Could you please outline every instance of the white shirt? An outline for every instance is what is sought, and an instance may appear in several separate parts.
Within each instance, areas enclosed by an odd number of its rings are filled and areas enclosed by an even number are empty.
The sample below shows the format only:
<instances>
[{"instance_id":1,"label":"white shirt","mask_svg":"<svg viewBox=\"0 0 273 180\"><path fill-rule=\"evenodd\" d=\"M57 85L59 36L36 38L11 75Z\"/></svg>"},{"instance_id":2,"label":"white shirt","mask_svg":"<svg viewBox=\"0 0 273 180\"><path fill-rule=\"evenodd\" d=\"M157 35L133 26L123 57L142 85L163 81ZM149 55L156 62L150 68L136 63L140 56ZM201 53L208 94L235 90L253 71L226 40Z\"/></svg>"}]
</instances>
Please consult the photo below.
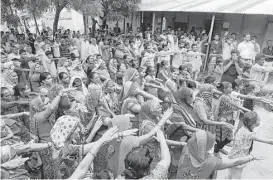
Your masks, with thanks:
<instances>
[{"instance_id":1,"label":"white shirt","mask_svg":"<svg viewBox=\"0 0 273 180\"><path fill-rule=\"evenodd\" d=\"M96 45L91 44L89 45L88 54L91 55L100 54L99 47L96 43Z\"/></svg>"},{"instance_id":2,"label":"white shirt","mask_svg":"<svg viewBox=\"0 0 273 180\"><path fill-rule=\"evenodd\" d=\"M238 49L242 58L245 59L249 59L253 60L255 56L255 48L253 43L249 41L249 42L244 41L242 42L238 45Z\"/></svg>"},{"instance_id":3,"label":"white shirt","mask_svg":"<svg viewBox=\"0 0 273 180\"><path fill-rule=\"evenodd\" d=\"M256 64L252 66L250 73L251 77L253 77L254 80L260 81L264 81L264 80L266 73L270 73L268 72L264 72L262 71L273 70L273 67L267 67L261 66L257 64Z\"/></svg>"}]
</instances>

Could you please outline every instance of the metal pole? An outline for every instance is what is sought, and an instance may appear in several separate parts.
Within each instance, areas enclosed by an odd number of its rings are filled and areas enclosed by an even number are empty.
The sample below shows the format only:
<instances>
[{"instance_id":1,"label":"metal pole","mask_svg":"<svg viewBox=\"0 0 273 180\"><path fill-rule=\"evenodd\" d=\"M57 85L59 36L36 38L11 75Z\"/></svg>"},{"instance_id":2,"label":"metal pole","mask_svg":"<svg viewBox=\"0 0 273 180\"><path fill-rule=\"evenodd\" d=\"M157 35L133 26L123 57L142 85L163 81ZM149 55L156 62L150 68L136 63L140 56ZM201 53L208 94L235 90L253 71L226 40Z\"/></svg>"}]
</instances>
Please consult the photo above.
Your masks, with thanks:
<instances>
[{"instance_id":1,"label":"metal pole","mask_svg":"<svg viewBox=\"0 0 273 180\"><path fill-rule=\"evenodd\" d=\"M208 57L209 53L211 38L212 38L212 34L214 26L215 18L215 13L212 17L211 25L209 34L208 43L206 51L206 55L204 64L203 73L205 71Z\"/></svg>"},{"instance_id":2,"label":"metal pole","mask_svg":"<svg viewBox=\"0 0 273 180\"><path fill-rule=\"evenodd\" d=\"M155 12L153 12L152 26L152 34L154 34L155 30Z\"/></svg>"}]
</instances>

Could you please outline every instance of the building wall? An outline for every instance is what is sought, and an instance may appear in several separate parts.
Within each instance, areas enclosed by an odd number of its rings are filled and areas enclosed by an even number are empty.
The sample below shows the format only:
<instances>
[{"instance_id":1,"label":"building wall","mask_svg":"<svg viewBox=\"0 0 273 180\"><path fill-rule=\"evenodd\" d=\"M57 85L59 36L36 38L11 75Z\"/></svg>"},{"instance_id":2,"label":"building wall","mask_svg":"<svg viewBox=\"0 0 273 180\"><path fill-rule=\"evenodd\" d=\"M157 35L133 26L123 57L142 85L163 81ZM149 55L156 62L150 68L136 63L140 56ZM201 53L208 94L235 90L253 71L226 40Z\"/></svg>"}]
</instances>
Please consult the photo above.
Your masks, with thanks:
<instances>
[{"instance_id":1,"label":"building wall","mask_svg":"<svg viewBox=\"0 0 273 180\"><path fill-rule=\"evenodd\" d=\"M257 36L257 42L263 47L266 30L266 25L269 18L269 21L273 20L273 16L261 15L251 15L229 14L223 14L217 13L215 20L215 27L214 31L223 35L225 30L227 30L231 33L235 32L238 36L238 41L242 41L244 33L249 33ZM168 26L172 27L176 23L187 23L187 31L194 27L198 30L200 28L204 29L206 25L208 26L212 16L212 14L206 13L198 13L176 12L174 17L174 12L163 12L163 16L165 17L166 21L166 29ZM155 28L161 28L161 23L156 23L159 17L161 20L162 12L155 12L156 18ZM223 26L223 22L229 22L229 28L224 30ZM152 19L146 18L145 24L152 24ZM144 12L145 16L149 17L152 12Z\"/></svg>"}]
</instances>

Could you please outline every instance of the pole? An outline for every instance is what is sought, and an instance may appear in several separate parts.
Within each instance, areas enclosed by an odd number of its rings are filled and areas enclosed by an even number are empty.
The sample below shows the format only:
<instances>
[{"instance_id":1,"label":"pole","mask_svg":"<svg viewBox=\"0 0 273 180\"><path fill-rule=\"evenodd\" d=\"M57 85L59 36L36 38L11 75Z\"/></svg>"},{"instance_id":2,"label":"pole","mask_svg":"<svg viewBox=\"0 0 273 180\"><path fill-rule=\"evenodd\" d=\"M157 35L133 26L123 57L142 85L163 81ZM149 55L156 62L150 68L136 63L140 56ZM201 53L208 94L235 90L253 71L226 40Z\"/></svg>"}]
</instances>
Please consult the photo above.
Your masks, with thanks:
<instances>
[{"instance_id":1,"label":"pole","mask_svg":"<svg viewBox=\"0 0 273 180\"><path fill-rule=\"evenodd\" d=\"M205 71L208 57L209 53L211 38L212 38L212 34L214 26L215 18L215 13L212 17L210 30L209 35L207 48L206 53L205 61L204 65L203 72Z\"/></svg>"},{"instance_id":2,"label":"pole","mask_svg":"<svg viewBox=\"0 0 273 180\"><path fill-rule=\"evenodd\" d=\"M155 30L155 12L153 12L152 26L152 34L154 34Z\"/></svg>"},{"instance_id":3,"label":"pole","mask_svg":"<svg viewBox=\"0 0 273 180\"><path fill-rule=\"evenodd\" d=\"M144 20L144 12L142 10L141 22L142 24Z\"/></svg>"}]
</instances>

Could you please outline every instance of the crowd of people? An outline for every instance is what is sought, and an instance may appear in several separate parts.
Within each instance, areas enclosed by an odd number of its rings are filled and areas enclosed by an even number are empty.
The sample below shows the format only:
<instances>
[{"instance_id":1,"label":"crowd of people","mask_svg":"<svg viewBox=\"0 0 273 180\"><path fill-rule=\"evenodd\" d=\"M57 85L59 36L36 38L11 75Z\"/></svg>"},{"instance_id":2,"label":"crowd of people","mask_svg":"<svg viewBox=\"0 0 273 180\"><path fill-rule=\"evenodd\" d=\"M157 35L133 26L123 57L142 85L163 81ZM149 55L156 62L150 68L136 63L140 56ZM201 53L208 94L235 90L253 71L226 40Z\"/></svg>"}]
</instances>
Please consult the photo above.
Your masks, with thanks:
<instances>
[{"instance_id":1,"label":"crowd of people","mask_svg":"<svg viewBox=\"0 0 273 180\"><path fill-rule=\"evenodd\" d=\"M273 98L270 92L267 98L256 96L266 83L270 73L273 72L273 41L268 41L268 46L262 50L255 37L245 33L243 42L238 42L236 34L226 32L223 37L215 33L211 42L207 41L210 34L204 30L197 32L193 27L188 33L180 29L174 30L168 29L161 32L158 28L153 34L149 27L145 32L138 28L137 33L129 32L125 34L103 30L97 30L87 35L74 31L60 29L54 34L49 27L42 31L40 35L34 35L27 30L26 33L18 33L16 29L1 33L1 179L136 179L205 179L216 178L218 170L229 169L228 179L240 179L246 163L261 159L251 154L254 141L273 145L273 137L269 139L257 136L256 131L260 123L259 115L253 111L256 102L273 106ZM226 152L224 146L230 146L232 151ZM228 158L222 158L222 154L227 154Z\"/></svg>"}]
</instances>

